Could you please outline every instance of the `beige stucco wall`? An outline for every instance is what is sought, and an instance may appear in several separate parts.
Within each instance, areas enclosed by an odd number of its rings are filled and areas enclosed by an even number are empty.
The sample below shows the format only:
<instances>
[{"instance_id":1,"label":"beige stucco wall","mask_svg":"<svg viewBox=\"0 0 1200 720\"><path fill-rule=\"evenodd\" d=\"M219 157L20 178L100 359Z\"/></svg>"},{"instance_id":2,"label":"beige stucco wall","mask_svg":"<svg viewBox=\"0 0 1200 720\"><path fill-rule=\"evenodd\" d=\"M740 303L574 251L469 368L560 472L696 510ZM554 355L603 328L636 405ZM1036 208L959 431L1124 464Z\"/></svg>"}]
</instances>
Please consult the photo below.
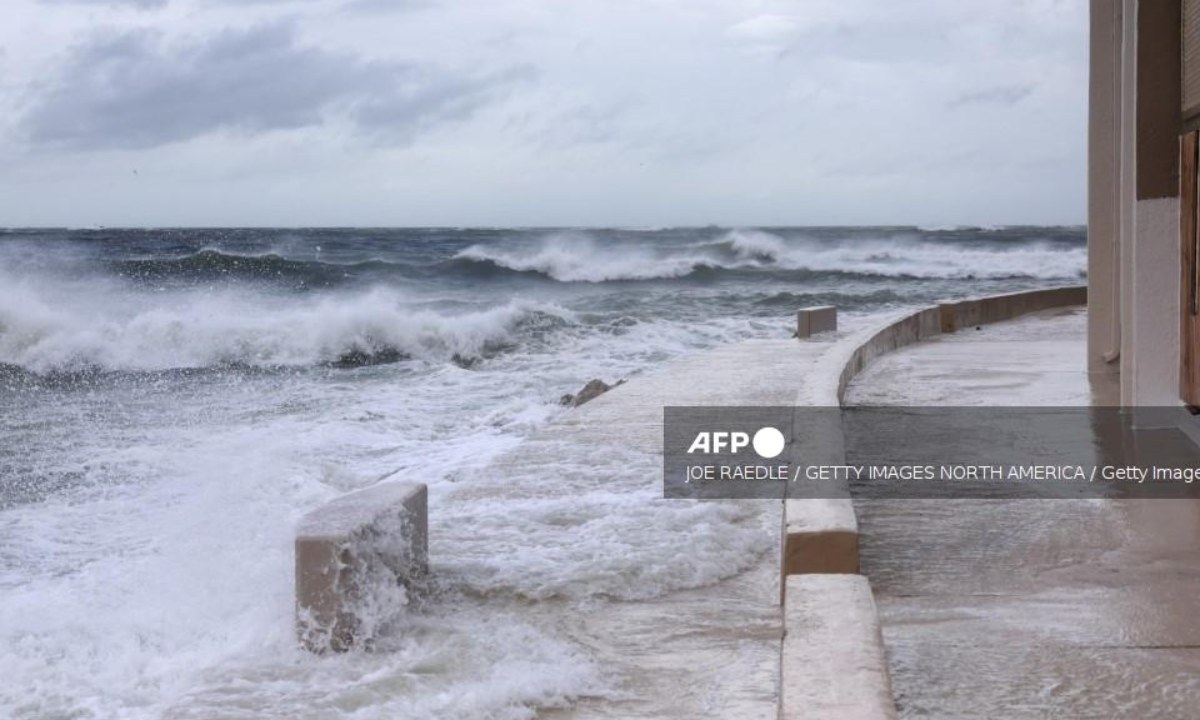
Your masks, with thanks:
<instances>
[{"instance_id":1,"label":"beige stucco wall","mask_svg":"<svg viewBox=\"0 0 1200 720\"><path fill-rule=\"evenodd\" d=\"M1088 370L1092 373L1116 374L1120 365L1105 358L1112 357L1119 348L1119 327L1116 316L1118 306L1120 205L1119 200L1121 87L1120 76L1122 42L1121 31L1122 0L1091 0L1090 38L1091 48L1089 131L1088 212Z\"/></svg>"},{"instance_id":2,"label":"beige stucco wall","mask_svg":"<svg viewBox=\"0 0 1200 720\"><path fill-rule=\"evenodd\" d=\"M1179 365L1180 295L1179 198L1161 198L1137 201L1134 212L1134 235L1131 258L1130 315L1132 320L1128 326L1130 364L1122 382L1122 392L1130 406L1179 406Z\"/></svg>"},{"instance_id":3,"label":"beige stucco wall","mask_svg":"<svg viewBox=\"0 0 1200 720\"><path fill-rule=\"evenodd\" d=\"M1139 0L1091 0L1091 60L1089 130L1089 193L1088 242L1089 295L1088 372L1103 374L1119 372L1122 405L1179 405L1179 197L1145 197L1162 193L1161 182L1139 184L1139 140L1152 130L1160 136L1164 128L1138 128ZM1152 118L1143 99L1141 118Z\"/></svg>"}]
</instances>

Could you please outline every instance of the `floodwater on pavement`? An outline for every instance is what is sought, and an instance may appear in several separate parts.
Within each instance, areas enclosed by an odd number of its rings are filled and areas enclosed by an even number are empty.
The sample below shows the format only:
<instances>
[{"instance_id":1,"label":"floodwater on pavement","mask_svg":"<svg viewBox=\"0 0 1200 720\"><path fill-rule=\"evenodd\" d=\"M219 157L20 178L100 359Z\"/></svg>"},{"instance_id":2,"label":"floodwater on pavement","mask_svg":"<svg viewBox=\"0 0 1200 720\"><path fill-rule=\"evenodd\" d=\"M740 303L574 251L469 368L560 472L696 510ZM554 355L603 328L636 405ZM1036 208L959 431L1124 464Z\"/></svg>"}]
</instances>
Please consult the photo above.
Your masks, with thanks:
<instances>
[{"instance_id":1,"label":"floodwater on pavement","mask_svg":"<svg viewBox=\"0 0 1200 720\"><path fill-rule=\"evenodd\" d=\"M1200 507L1195 500L1027 499L1023 500L871 500L858 503L863 573L869 577L880 613L898 708L904 718L1194 718L1200 715L1200 539ZM1076 312L1038 316L914 346L878 360L851 386L848 403L865 405L1086 405L1093 394L1084 370L1085 314Z\"/></svg>"}]
</instances>

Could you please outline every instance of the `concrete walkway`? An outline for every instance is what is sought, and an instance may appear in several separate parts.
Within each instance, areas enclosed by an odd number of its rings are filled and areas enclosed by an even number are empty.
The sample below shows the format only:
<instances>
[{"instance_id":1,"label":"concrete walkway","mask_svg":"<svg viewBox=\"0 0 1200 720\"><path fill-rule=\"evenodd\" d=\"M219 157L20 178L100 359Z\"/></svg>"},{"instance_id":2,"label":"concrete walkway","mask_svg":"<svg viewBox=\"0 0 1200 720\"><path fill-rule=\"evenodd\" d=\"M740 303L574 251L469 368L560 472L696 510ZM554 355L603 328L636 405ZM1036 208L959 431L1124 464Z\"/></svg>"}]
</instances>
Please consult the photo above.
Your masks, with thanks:
<instances>
[{"instance_id":1,"label":"concrete walkway","mask_svg":"<svg viewBox=\"0 0 1200 720\"><path fill-rule=\"evenodd\" d=\"M549 716L568 718L777 718L783 621L779 604L781 502L663 500L661 461L664 405L792 405L828 352L853 332L844 331L801 342L787 338L741 342L682 359L640 375L549 425L450 495L431 499L431 561L435 573L451 578L468 594L481 596L480 611L500 615L513 608L526 620L586 651L610 686L596 698L583 698ZM505 513L508 500L539 496L555 513ZM506 577L505 558L518 554L529 573Z\"/></svg>"},{"instance_id":2,"label":"concrete walkway","mask_svg":"<svg viewBox=\"0 0 1200 720\"><path fill-rule=\"evenodd\" d=\"M858 502L863 573L869 576L882 621L897 702L903 718L1132 718L1183 719L1200 717L1200 552L1200 504L1182 500L877 500ZM1079 310L1054 312L941 337L879 358L851 384L846 404L879 405L1081 405L1111 397L1108 388L1091 388L1085 370L1085 314Z\"/></svg>"}]
</instances>

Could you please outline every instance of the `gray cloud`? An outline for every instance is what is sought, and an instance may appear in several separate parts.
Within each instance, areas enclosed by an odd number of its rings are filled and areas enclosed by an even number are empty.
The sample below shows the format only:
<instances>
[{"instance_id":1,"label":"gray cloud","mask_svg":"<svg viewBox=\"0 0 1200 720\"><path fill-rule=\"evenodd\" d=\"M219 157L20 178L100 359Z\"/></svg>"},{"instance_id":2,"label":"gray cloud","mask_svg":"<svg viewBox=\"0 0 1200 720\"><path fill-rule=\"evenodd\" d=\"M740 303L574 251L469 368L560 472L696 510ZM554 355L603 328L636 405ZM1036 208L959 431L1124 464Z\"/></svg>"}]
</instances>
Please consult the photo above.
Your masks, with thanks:
<instances>
[{"instance_id":1,"label":"gray cloud","mask_svg":"<svg viewBox=\"0 0 1200 720\"><path fill-rule=\"evenodd\" d=\"M1088 4L1083 0L1020 0L1008 3L953 0L811 0L763 3L572 0L568 12L555 3L515 0L80 0L5 0L0 45L8 50L0 68L0 214L8 224L449 224L454 225L899 223L912 224L1078 222L1085 205ZM117 158L92 148L125 148ZM260 25L284 16L291 25Z\"/></svg>"},{"instance_id":2,"label":"gray cloud","mask_svg":"<svg viewBox=\"0 0 1200 720\"><path fill-rule=\"evenodd\" d=\"M341 8L345 10L382 13L430 8L437 6L435 0L346 0ZM173 0L38 0L41 4L54 5L94 5L115 7L130 6L144 10L161 8L170 4ZM218 5L285 5L316 2L319 0L201 0L203 4Z\"/></svg>"},{"instance_id":3,"label":"gray cloud","mask_svg":"<svg viewBox=\"0 0 1200 720\"><path fill-rule=\"evenodd\" d=\"M358 12L375 13L404 12L408 11L434 8L438 4L433 0L349 0L342 7L346 10Z\"/></svg>"},{"instance_id":4,"label":"gray cloud","mask_svg":"<svg viewBox=\"0 0 1200 720\"><path fill-rule=\"evenodd\" d=\"M1011 106L1030 96L1035 88L1031 85L1013 85L1007 86L990 88L985 90L961 94L948 103L948 107L955 108L971 105L984 104L995 104L1007 106Z\"/></svg>"},{"instance_id":5,"label":"gray cloud","mask_svg":"<svg viewBox=\"0 0 1200 720\"><path fill-rule=\"evenodd\" d=\"M135 7L141 9L151 9L166 6L170 0L40 0L44 4L65 4L98 5L117 6L126 5Z\"/></svg>"},{"instance_id":6,"label":"gray cloud","mask_svg":"<svg viewBox=\"0 0 1200 720\"><path fill-rule=\"evenodd\" d=\"M40 3L50 5L97 5L114 7L123 6L130 6L144 10L166 7L173 0L39 0ZM314 2L316 0L203 0L206 4L245 5L267 5L271 4L286 5L300 3ZM397 3L402 5L412 0L396 0ZM379 0L384 3L389 0Z\"/></svg>"},{"instance_id":7,"label":"gray cloud","mask_svg":"<svg viewBox=\"0 0 1200 720\"><path fill-rule=\"evenodd\" d=\"M228 30L201 41L170 45L159 32L133 30L92 40L76 48L61 70L57 83L37 94L21 125L35 144L81 149L153 147L223 130L252 133L319 125L335 118L346 119L371 137L390 142L408 140L416 130L441 121L464 117L522 74L512 71L482 78L463 77L418 64L366 62L354 57L300 45L290 24L274 24L236 31Z\"/></svg>"}]
</instances>

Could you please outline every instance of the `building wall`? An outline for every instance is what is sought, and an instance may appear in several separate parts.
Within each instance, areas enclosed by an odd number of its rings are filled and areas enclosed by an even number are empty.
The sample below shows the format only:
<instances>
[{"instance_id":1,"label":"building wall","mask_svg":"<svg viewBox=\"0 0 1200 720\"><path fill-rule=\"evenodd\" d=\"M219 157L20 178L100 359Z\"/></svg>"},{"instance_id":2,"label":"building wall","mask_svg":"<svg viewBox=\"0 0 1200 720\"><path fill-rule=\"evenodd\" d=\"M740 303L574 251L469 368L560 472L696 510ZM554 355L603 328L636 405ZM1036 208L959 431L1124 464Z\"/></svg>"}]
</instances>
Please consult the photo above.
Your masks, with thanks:
<instances>
[{"instance_id":1,"label":"building wall","mask_svg":"<svg viewBox=\"0 0 1200 720\"><path fill-rule=\"evenodd\" d=\"M1119 359L1121 405L1133 406L1133 370L1135 351L1131 329L1134 317L1132 246L1135 232L1137 142L1136 128L1137 86L1136 82L1137 16L1138 0L1123 0L1121 19L1120 112L1119 127L1120 163L1118 175L1118 267L1118 284L1116 290L1120 330Z\"/></svg>"},{"instance_id":2,"label":"building wall","mask_svg":"<svg viewBox=\"0 0 1200 720\"><path fill-rule=\"evenodd\" d=\"M1090 18L1091 63L1089 85L1089 103L1088 240L1088 274L1089 296L1088 333L1088 371L1095 374L1116 374L1119 366L1116 361L1120 349L1119 300L1119 242L1120 211L1119 202L1121 86L1120 79L1122 43L1121 32L1122 0L1092 0Z\"/></svg>"},{"instance_id":3,"label":"building wall","mask_svg":"<svg viewBox=\"0 0 1200 720\"><path fill-rule=\"evenodd\" d=\"M1138 199L1135 207L1134 236L1131 246L1131 323L1128 327L1131 351L1131 374L1122 380L1122 394L1127 396L1128 406L1169 406L1181 404L1179 392L1180 266L1179 198Z\"/></svg>"},{"instance_id":4,"label":"building wall","mask_svg":"<svg viewBox=\"0 0 1200 720\"><path fill-rule=\"evenodd\" d=\"M1182 127L1180 20L1181 0L1091 0L1091 59L1089 133L1089 372L1103 374L1119 371L1122 405L1179 405L1180 269L1178 175L1178 140Z\"/></svg>"}]
</instances>

